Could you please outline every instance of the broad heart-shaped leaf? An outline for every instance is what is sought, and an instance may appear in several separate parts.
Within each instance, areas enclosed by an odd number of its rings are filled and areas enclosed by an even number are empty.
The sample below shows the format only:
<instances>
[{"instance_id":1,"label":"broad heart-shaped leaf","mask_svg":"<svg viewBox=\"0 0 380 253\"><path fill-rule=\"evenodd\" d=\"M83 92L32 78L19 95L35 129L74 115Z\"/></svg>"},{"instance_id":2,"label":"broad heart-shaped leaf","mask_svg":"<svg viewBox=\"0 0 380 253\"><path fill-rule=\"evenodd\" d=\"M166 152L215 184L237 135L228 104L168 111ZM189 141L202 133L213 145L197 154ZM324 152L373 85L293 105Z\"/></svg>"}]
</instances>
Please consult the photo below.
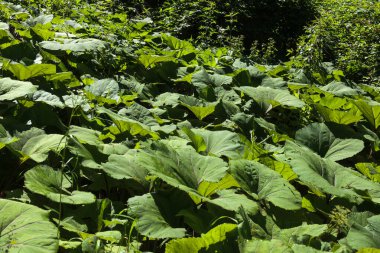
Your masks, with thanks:
<instances>
[{"instance_id":1,"label":"broad heart-shaped leaf","mask_svg":"<svg viewBox=\"0 0 380 253\"><path fill-rule=\"evenodd\" d=\"M71 125L69 131L69 135L74 137L77 138L80 143L92 145L97 146L101 145L104 143L100 140L99 136L101 135L101 132L88 128L76 126L77 125Z\"/></svg>"},{"instance_id":2,"label":"broad heart-shaped leaf","mask_svg":"<svg viewBox=\"0 0 380 253\"><path fill-rule=\"evenodd\" d=\"M17 253L54 253L58 251L58 229L49 220L49 212L32 205L27 204L4 199L0 199L0 252Z\"/></svg>"},{"instance_id":3,"label":"broad heart-shaped leaf","mask_svg":"<svg viewBox=\"0 0 380 253\"><path fill-rule=\"evenodd\" d=\"M138 155L139 155L138 151L132 151L122 155L111 154L108 159L108 163L103 163L102 166L103 170L111 177L117 179L131 179L136 181L144 186L149 186L149 182L144 178L148 175L148 171L142 166L138 164L137 159Z\"/></svg>"},{"instance_id":4,"label":"broad heart-shaped leaf","mask_svg":"<svg viewBox=\"0 0 380 253\"><path fill-rule=\"evenodd\" d=\"M39 102L43 102L51 106L56 107L63 108L66 106L61 101L59 97L53 94L42 90L37 90L39 91L34 92L33 96L33 100Z\"/></svg>"},{"instance_id":5,"label":"broad heart-shaped leaf","mask_svg":"<svg viewBox=\"0 0 380 253\"><path fill-rule=\"evenodd\" d=\"M109 127L110 132L114 134L119 134L127 131L132 135L139 135L144 136L149 135L154 139L158 139L159 135L150 129L150 127L141 123L137 121L113 112L110 110L103 107L99 107L97 111L99 113L104 113L108 115L112 120L114 122L115 126L113 126Z\"/></svg>"},{"instance_id":6,"label":"broad heart-shaped leaf","mask_svg":"<svg viewBox=\"0 0 380 253\"><path fill-rule=\"evenodd\" d=\"M259 205L254 201L246 197L245 195L236 193L236 190L231 189L227 189L225 190L221 190L217 192L217 197L213 198L203 198L203 201L217 205L227 210L235 212L241 207L243 207L246 212L253 215L257 213L259 209Z\"/></svg>"},{"instance_id":7,"label":"broad heart-shaped leaf","mask_svg":"<svg viewBox=\"0 0 380 253\"><path fill-rule=\"evenodd\" d=\"M364 149L364 143L362 140L354 139L338 139L338 138L334 140L334 141L327 152L324 157L333 161L337 161L345 159L351 157Z\"/></svg>"},{"instance_id":8,"label":"broad heart-shaped leaf","mask_svg":"<svg viewBox=\"0 0 380 253\"><path fill-rule=\"evenodd\" d=\"M355 166L361 173L373 181L376 182L380 183L380 166L373 163L357 163Z\"/></svg>"},{"instance_id":9,"label":"broad heart-shaped leaf","mask_svg":"<svg viewBox=\"0 0 380 253\"><path fill-rule=\"evenodd\" d=\"M231 84L233 79L232 77L223 75L215 74L211 75L207 73L206 69L202 69L202 70L197 72L192 75L192 82L194 86L203 89L203 88L207 88L209 86L216 87Z\"/></svg>"},{"instance_id":10,"label":"broad heart-shaped leaf","mask_svg":"<svg viewBox=\"0 0 380 253\"><path fill-rule=\"evenodd\" d=\"M301 129L296 132L295 139L300 143L308 147L317 153L321 156L324 156L327 152L335 139L334 135L327 126L326 124L322 123L313 123Z\"/></svg>"},{"instance_id":11,"label":"broad heart-shaped leaf","mask_svg":"<svg viewBox=\"0 0 380 253\"><path fill-rule=\"evenodd\" d=\"M4 67L5 70L8 70L13 73L15 77L20 80L25 80L29 79L33 77L48 75L57 73L56 72L56 66L52 64L34 64L27 66L26 66L22 64L9 64Z\"/></svg>"},{"instance_id":12,"label":"broad heart-shaped leaf","mask_svg":"<svg viewBox=\"0 0 380 253\"><path fill-rule=\"evenodd\" d=\"M289 91L280 89L275 89L268 87L264 87L260 86L258 87L242 86L236 89L246 94L257 102L259 103L263 102L271 104L274 107L281 105L282 106L287 106L291 107L302 108L306 104L296 97L290 94Z\"/></svg>"},{"instance_id":13,"label":"broad heart-shaped leaf","mask_svg":"<svg viewBox=\"0 0 380 253\"><path fill-rule=\"evenodd\" d=\"M288 210L297 210L301 208L302 199L300 193L286 180L281 177L281 175L264 165L254 161L244 160L232 160L230 163L231 172L243 189L254 197L260 200L266 200L279 207Z\"/></svg>"},{"instance_id":14,"label":"broad heart-shaped leaf","mask_svg":"<svg viewBox=\"0 0 380 253\"><path fill-rule=\"evenodd\" d=\"M132 216L137 218L137 222L136 227L139 233L150 238L160 239L167 238L181 238L185 236L186 228L179 228L175 226L179 223L179 218L176 216L180 210L186 208L186 201L182 198L183 196L174 194L167 196L163 194L158 194L148 193L148 194L133 197L128 200L128 213Z\"/></svg>"},{"instance_id":15,"label":"broad heart-shaped leaf","mask_svg":"<svg viewBox=\"0 0 380 253\"><path fill-rule=\"evenodd\" d=\"M236 133L224 130L218 131L211 131L203 129L183 129L187 135L188 135L196 149L199 151L205 151L207 155L214 155L219 157L223 156L230 157L239 157L239 151L242 151L243 147L242 143L240 143L240 137Z\"/></svg>"},{"instance_id":16,"label":"broad heart-shaped leaf","mask_svg":"<svg viewBox=\"0 0 380 253\"><path fill-rule=\"evenodd\" d=\"M89 86L85 86L85 91L89 92L92 96L88 95L90 100L91 99L99 97L100 99L104 98L117 101L118 99L119 101L119 88L118 83L114 80L109 78L107 79L102 79L95 82Z\"/></svg>"},{"instance_id":17,"label":"broad heart-shaped leaf","mask_svg":"<svg viewBox=\"0 0 380 253\"><path fill-rule=\"evenodd\" d=\"M178 253L176 252L186 253L211 252L236 252L238 251L236 243L237 232L236 234L237 224L232 224L224 223L212 229L205 234L201 234L201 237L195 237L178 239L174 239L167 243L166 246L165 253Z\"/></svg>"},{"instance_id":18,"label":"broad heart-shaped leaf","mask_svg":"<svg viewBox=\"0 0 380 253\"><path fill-rule=\"evenodd\" d=\"M56 151L58 152L64 148L66 144L66 137L62 135L58 134L42 134L37 136L36 136L29 139L22 148L21 152L25 155L24 159L30 158L37 162L42 162L47 159L49 151Z\"/></svg>"},{"instance_id":19,"label":"broad heart-shaped leaf","mask_svg":"<svg viewBox=\"0 0 380 253\"><path fill-rule=\"evenodd\" d=\"M352 96L357 95L360 93L358 89L354 89L347 86L342 82L341 82L334 81L320 88L322 90L333 94L337 96Z\"/></svg>"},{"instance_id":20,"label":"broad heart-shaped leaf","mask_svg":"<svg viewBox=\"0 0 380 253\"><path fill-rule=\"evenodd\" d=\"M354 139L343 139L335 138L334 134L330 130L326 124L322 123L313 123L297 131L295 138L298 142L308 147L324 158L329 159L333 161L337 161L354 156L355 155L364 149L364 143L362 140Z\"/></svg>"},{"instance_id":21,"label":"broad heart-shaped leaf","mask_svg":"<svg viewBox=\"0 0 380 253\"><path fill-rule=\"evenodd\" d=\"M186 145L186 139L181 142L176 142L164 141L154 143L153 148L154 152L141 153L138 158L138 162L151 173L174 187L178 188L187 193L192 197L194 202L200 203L199 199L225 208L227 203L235 203L229 207L239 208L242 205L249 209L250 213L255 213L257 210L257 204L244 196L233 192L217 192L218 198L210 199L211 195L216 192L209 193L202 188L202 184L213 182L217 183L226 175L227 165L222 159L216 157L204 156L200 155L191 147Z\"/></svg>"},{"instance_id":22,"label":"broad heart-shaped leaf","mask_svg":"<svg viewBox=\"0 0 380 253\"><path fill-rule=\"evenodd\" d=\"M214 112L216 107L217 103L202 103L202 101L190 96L181 96L179 100L181 105L185 106L187 108L200 120L201 120Z\"/></svg>"},{"instance_id":23,"label":"broad heart-shaped leaf","mask_svg":"<svg viewBox=\"0 0 380 253\"><path fill-rule=\"evenodd\" d=\"M28 94L35 92L37 90L37 86L36 86L29 82L20 81L16 80L13 80L9 78L1 78L0 81L0 101L12 100L23 97Z\"/></svg>"},{"instance_id":24,"label":"broad heart-shaped leaf","mask_svg":"<svg viewBox=\"0 0 380 253\"><path fill-rule=\"evenodd\" d=\"M19 140L18 138L14 137L11 136L6 130L3 126L3 125L0 124L0 149L4 148L5 146L13 143Z\"/></svg>"},{"instance_id":25,"label":"broad heart-shaped leaf","mask_svg":"<svg viewBox=\"0 0 380 253\"><path fill-rule=\"evenodd\" d=\"M374 103L358 100L360 101L355 101L353 102L363 114L364 116L371 125L376 129L380 126L380 104L378 103Z\"/></svg>"},{"instance_id":26,"label":"broad heart-shaped leaf","mask_svg":"<svg viewBox=\"0 0 380 253\"><path fill-rule=\"evenodd\" d=\"M322 158L309 149L289 141L287 141L285 147L285 154L290 160L290 164L295 172L299 177L299 179L313 190L337 196L338 197L346 199L353 203L361 203L365 199L369 199L375 203L380 203L380 185L364 178L362 175L331 160Z\"/></svg>"},{"instance_id":27,"label":"broad heart-shaped leaf","mask_svg":"<svg viewBox=\"0 0 380 253\"><path fill-rule=\"evenodd\" d=\"M365 223L365 224L354 223L351 227L349 232L347 236L344 240L349 246L355 249L368 248L375 248L380 249L380 215L369 217Z\"/></svg>"},{"instance_id":28,"label":"broad heart-shaped leaf","mask_svg":"<svg viewBox=\"0 0 380 253\"><path fill-rule=\"evenodd\" d=\"M317 104L315 105L319 113L323 117L326 122L332 122L340 124L347 125L359 122L362 118L362 116L359 112L359 114L355 113L351 110L352 111L346 111L334 110Z\"/></svg>"},{"instance_id":29,"label":"broad heart-shaped leaf","mask_svg":"<svg viewBox=\"0 0 380 253\"><path fill-rule=\"evenodd\" d=\"M177 38L164 33L164 34L161 35L161 37L165 42L171 49L178 50L180 49L186 51L192 51L195 49L193 45L189 42L185 40L181 40Z\"/></svg>"},{"instance_id":30,"label":"broad heart-shaped leaf","mask_svg":"<svg viewBox=\"0 0 380 253\"><path fill-rule=\"evenodd\" d=\"M288 247L286 243L285 243L280 240L274 239L270 241L266 240L260 240L254 239L246 242L242 242L242 244L240 247L240 252L243 253L254 253L252 252L259 253L265 253L269 252L274 253L293 253L293 251Z\"/></svg>"},{"instance_id":31,"label":"broad heart-shaped leaf","mask_svg":"<svg viewBox=\"0 0 380 253\"><path fill-rule=\"evenodd\" d=\"M260 253L265 253L269 252L274 253L327 253L332 251L324 251L318 250L309 246L302 245L298 244L294 244L291 246L288 245L288 243L277 239L273 239L269 241L267 240L260 240L254 239L244 243L243 244L240 250L241 253L253 253L251 252Z\"/></svg>"},{"instance_id":32,"label":"broad heart-shaped leaf","mask_svg":"<svg viewBox=\"0 0 380 253\"><path fill-rule=\"evenodd\" d=\"M178 60L174 57L170 56L150 55L140 55L140 56L138 59L142 65L143 64L146 67L144 68L149 68L154 67L157 63L164 62L175 62Z\"/></svg>"},{"instance_id":33,"label":"broad heart-shaped leaf","mask_svg":"<svg viewBox=\"0 0 380 253\"><path fill-rule=\"evenodd\" d=\"M79 191L71 191L66 190L71 187L71 183L68 178L68 175L64 174L60 171L57 171L52 168L48 166L43 165L39 165L31 169L25 173L25 187L29 190L33 192L44 196L55 202L61 202L63 203L77 205L95 203L96 198L93 194L89 192Z\"/></svg>"},{"instance_id":34,"label":"broad heart-shaped leaf","mask_svg":"<svg viewBox=\"0 0 380 253\"><path fill-rule=\"evenodd\" d=\"M41 48L51 51L66 51L79 52L84 53L82 52L100 51L106 49L106 43L102 41L97 39L90 38L88 39L64 39L60 41L44 41L40 43L39 44Z\"/></svg>"},{"instance_id":35,"label":"broad heart-shaped leaf","mask_svg":"<svg viewBox=\"0 0 380 253\"><path fill-rule=\"evenodd\" d=\"M193 132L193 131L186 127L185 126L182 130L189 138L193 146L196 150L198 152L206 151L207 147L205 141L201 135L198 135Z\"/></svg>"},{"instance_id":36,"label":"broad heart-shaped leaf","mask_svg":"<svg viewBox=\"0 0 380 253\"><path fill-rule=\"evenodd\" d=\"M204 181L213 182L217 182L224 177L228 168L226 163L221 158L200 155L191 146L180 146L175 148L162 141L152 143L153 152L142 153L139 157L139 163L152 174L160 178L167 183L188 193L198 194L197 190L200 184Z\"/></svg>"},{"instance_id":37,"label":"broad heart-shaped leaf","mask_svg":"<svg viewBox=\"0 0 380 253\"><path fill-rule=\"evenodd\" d=\"M314 238L318 237L322 235L328 231L328 226L325 224L303 224L303 225L291 228L285 229L280 230L272 236L273 238L282 240L285 243L290 244L288 245L295 244L308 244L312 238Z\"/></svg>"}]
</instances>

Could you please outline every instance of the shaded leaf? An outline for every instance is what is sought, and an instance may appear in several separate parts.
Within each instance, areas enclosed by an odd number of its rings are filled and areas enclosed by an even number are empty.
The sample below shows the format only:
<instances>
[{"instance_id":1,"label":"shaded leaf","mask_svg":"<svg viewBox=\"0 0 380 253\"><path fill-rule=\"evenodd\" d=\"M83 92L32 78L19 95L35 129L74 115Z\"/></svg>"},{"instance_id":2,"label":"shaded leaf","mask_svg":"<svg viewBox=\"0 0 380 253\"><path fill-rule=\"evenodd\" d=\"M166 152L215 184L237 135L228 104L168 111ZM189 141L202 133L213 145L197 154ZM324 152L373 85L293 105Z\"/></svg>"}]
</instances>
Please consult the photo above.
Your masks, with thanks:
<instances>
[{"instance_id":1,"label":"shaded leaf","mask_svg":"<svg viewBox=\"0 0 380 253\"><path fill-rule=\"evenodd\" d=\"M0 251L12 253L55 253L58 249L58 230L49 220L49 212L32 205L26 204L4 199L0 199Z\"/></svg>"}]
</instances>

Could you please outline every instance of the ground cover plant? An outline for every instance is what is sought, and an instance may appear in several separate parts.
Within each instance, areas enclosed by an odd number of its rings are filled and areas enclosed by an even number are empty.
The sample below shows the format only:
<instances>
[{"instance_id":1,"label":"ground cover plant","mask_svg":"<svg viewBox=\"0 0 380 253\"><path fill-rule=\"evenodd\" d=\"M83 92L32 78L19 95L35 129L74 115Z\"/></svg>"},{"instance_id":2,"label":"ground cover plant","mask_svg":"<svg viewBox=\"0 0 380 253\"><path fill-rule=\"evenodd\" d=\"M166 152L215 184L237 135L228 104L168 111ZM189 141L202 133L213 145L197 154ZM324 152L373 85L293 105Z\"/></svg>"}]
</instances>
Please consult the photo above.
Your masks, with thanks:
<instances>
[{"instance_id":1,"label":"ground cover plant","mask_svg":"<svg viewBox=\"0 0 380 253\"><path fill-rule=\"evenodd\" d=\"M268 65L259 64L232 47L206 47L173 36L145 14L150 12L141 0L139 8L113 1L88 2L74 1L0 1L0 252L44 253L57 252L289 252L299 253L310 252L378 252L380 247L380 168L379 161L380 91L378 86L354 82L332 63L320 62L318 68L302 67L297 61Z\"/></svg>"}]
</instances>

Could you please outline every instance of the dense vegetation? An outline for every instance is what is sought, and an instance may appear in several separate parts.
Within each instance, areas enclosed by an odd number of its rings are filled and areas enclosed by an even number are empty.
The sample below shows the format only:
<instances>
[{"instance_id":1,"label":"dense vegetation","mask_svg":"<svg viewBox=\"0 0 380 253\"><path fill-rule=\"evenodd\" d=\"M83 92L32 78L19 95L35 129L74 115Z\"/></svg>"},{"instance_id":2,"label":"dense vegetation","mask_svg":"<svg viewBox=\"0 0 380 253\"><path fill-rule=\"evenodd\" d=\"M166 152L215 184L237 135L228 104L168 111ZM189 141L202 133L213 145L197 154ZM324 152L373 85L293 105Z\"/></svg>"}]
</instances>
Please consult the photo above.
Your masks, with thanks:
<instances>
[{"instance_id":1,"label":"dense vegetation","mask_svg":"<svg viewBox=\"0 0 380 253\"><path fill-rule=\"evenodd\" d=\"M290 252L299 253L338 252L379 252L380 244L380 138L380 90L379 86L380 32L380 6L377 0L278 0L268 1L228 0L206 1L143 0L121 1L8 0L0 3L0 252L42 253L59 252Z\"/></svg>"}]
</instances>

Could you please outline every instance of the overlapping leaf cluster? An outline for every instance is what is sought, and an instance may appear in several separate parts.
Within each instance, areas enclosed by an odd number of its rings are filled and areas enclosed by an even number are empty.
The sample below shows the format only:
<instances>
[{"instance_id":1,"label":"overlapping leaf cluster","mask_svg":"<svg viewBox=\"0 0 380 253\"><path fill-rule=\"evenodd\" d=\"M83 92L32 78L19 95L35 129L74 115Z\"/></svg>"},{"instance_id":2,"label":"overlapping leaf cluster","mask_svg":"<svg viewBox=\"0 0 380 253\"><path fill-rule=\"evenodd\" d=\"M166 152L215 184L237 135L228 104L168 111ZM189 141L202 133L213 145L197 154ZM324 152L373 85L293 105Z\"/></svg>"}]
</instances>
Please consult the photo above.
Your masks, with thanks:
<instances>
[{"instance_id":1,"label":"overlapping leaf cluster","mask_svg":"<svg viewBox=\"0 0 380 253\"><path fill-rule=\"evenodd\" d=\"M88 3L73 9L71 17L37 12L32 6L24 7L6 2L0 2L3 11L0 32L1 75L0 84L0 249L10 252L57 252L59 246L63 252L239 252L373 252L380 247L380 194L378 157L380 116L379 89L365 85L358 85L345 81L341 72L330 68L321 83L311 83L301 69L293 69L287 65L264 66L232 57L229 48L200 50L190 43L165 34L154 32L150 19L131 20L121 12L113 13Z\"/></svg>"}]
</instances>

